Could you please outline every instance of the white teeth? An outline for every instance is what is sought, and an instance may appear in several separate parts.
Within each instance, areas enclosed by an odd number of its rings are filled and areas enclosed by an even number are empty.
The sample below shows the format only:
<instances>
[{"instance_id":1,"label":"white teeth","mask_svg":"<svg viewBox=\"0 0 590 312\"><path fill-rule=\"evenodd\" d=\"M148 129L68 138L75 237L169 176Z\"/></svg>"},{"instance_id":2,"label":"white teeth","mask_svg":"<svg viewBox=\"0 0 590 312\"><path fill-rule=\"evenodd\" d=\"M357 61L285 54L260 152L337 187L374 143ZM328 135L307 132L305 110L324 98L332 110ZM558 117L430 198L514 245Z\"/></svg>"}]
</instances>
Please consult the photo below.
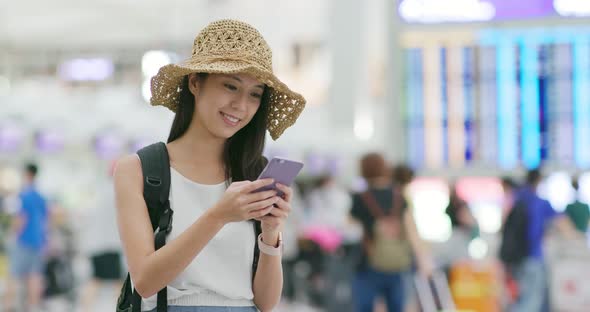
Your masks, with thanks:
<instances>
[{"instance_id":1,"label":"white teeth","mask_svg":"<svg viewBox=\"0 0 590 312\"><path fill-rule=\"evenodd\" d=\"M240 119L233 117L224 113L222 113L228 120L234 123L237 123Z\"/></svg>"}]
</instances>

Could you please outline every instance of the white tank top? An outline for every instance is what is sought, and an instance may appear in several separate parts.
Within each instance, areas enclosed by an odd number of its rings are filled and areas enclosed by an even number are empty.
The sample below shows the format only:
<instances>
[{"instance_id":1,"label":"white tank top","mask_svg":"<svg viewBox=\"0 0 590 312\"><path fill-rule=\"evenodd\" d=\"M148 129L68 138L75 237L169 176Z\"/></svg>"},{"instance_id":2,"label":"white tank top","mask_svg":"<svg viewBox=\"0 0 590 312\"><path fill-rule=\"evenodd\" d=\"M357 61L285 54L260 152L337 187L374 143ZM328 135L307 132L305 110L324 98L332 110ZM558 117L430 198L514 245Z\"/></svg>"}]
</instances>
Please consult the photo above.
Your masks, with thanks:
<instances>
[{"instance_id":1,"label":"white tank top","mask_svg":"<svg viewBox=\"0 0 590 312\"><path fill-rule=\"evenodd\" d=\"M239 222L226 224L203 249L184 271L168 285L168 304L180 306L253 306L252 275L252 267L255 236L253 225L250 221ZM225 183L214 185L207 185L199 184L183 176L173 168L171 168L170 206L174 210L173 221L173 227L167 238L167 242L174 240L220 199L226 189ZM142 300L142 311L148 311L154 309L157 303L157 295Z\"/></svg>"}]
</instances>

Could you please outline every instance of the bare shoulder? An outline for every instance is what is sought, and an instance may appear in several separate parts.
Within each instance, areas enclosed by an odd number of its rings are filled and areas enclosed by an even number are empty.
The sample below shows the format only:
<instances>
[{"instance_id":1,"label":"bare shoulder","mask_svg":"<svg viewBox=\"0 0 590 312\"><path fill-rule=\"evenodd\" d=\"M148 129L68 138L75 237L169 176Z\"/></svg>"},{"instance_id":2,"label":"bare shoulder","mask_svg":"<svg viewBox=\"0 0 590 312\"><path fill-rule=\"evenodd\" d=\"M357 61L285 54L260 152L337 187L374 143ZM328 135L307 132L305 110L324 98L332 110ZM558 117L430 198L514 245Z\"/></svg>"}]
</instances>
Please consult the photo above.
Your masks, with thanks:
<instances>
[{"instance_id":1,"label":"bare shoulder","mask_svg":"<svg viewBox=\"0 0 590 312\"><path fill-rule=\"evenodd\" d=\"M143 186L142 182L143 180L143 176L141 167L141 163L139 159L136 154L131 154L125 156L118 160L115 168L114 175L115 188L117 191L126 190L141 190Z\"/></svg>"}]
</instances>

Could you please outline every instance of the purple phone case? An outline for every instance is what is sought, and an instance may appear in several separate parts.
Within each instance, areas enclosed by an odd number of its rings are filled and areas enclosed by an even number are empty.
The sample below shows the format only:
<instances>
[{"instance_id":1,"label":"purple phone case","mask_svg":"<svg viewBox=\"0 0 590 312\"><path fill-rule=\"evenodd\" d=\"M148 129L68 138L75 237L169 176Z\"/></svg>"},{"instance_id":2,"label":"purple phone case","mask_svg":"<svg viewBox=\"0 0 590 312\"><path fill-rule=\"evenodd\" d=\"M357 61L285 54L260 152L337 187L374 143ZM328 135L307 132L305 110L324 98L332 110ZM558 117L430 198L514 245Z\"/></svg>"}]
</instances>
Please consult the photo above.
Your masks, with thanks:
<instances>
[{"instance_id":1,"label":"purple phone case","mask_svg":"<svg viewBox=\"0 0 590 312\"><path fill-rule=\"evenodd\" d=\"M275 185L277 182L284 185L290 186L293 182L300 171L303 167L303 163L278 157L273 157L269 162L265 168L260 175L258 179L272 178L276 181L274 183L265 187L258 189L257 192L267 190L276 189ZM277 189L278 193L277 195L282 196L282 192Z\"/></svg>"}]
</instances>

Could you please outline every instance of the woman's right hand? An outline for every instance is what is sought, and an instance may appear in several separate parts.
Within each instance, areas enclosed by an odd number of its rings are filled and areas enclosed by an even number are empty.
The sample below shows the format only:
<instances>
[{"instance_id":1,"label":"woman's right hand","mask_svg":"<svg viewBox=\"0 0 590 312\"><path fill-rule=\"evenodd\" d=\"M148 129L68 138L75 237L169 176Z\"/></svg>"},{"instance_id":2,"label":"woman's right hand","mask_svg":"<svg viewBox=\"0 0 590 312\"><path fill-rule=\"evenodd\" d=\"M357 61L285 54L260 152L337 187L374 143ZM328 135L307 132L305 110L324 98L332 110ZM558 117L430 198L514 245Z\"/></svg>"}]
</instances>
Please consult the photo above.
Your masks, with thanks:
<instances>
[{"instance_id":1,"label":"woman's right hand","mask_svg":"<svg viewBox=\"0 0 590 312\"><path fill-rule=\"evenodd\" d=\"M224 224L232 222L237 222L261 217L269 213L274 207L273 205L280 199L277 195L277 191L273 190L258 192L253 192L263 187L270 185L274 182L272 178L253 181L242 181L232 183L225 192L220 200L212 207L208 211L210 216Z\"/></svg>"}]
</instances>

